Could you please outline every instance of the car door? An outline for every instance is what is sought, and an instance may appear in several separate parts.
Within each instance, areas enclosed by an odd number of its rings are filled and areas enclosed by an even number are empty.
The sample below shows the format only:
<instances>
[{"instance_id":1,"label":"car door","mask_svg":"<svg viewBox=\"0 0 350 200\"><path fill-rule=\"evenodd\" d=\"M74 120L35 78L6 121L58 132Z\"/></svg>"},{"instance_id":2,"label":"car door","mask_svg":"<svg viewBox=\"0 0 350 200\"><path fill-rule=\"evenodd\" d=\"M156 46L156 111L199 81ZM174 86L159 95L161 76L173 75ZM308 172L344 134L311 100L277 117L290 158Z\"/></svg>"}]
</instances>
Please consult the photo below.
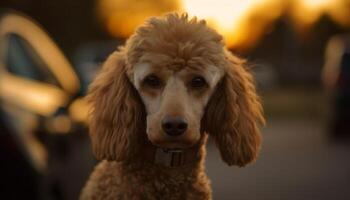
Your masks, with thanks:
<instances>
[{"instance_id":1,"label":"car door","mask_svg":"<svg viewBox=\"0 0 350 200\"><path fill-rule=\"evenodd\" d=\"M12 129L18 142L22 147L28 158L34 167L38 170L44 170L47 162L47 152L44 147L36 138L34 131L40 126L50 126L50 123L42 124L42 118L50 118L61 109L67 107L71 102L73 97L78 91L80 87L78 78L70 64L57 46L43 29L29 18L19 14L11 12L3 15L0 20L0 106L6 122L0 122L5 123ZM64 127L65 123L61 121L59 128Z\"/></svg>"}]
</instances>

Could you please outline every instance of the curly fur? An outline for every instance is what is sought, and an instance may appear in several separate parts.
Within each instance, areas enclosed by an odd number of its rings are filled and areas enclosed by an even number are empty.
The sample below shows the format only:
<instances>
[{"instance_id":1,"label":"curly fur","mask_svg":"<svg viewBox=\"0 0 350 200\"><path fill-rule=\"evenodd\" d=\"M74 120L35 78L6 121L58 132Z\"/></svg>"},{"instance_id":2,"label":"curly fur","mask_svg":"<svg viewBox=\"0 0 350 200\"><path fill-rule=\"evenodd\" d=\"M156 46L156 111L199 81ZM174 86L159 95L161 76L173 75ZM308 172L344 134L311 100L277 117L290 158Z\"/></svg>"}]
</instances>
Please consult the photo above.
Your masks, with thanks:
<instances>
[{"instance_id":1,"label":"curly fur","mask_svg":"<svg viewBox=\"0 0 350 200\"><path fill-rule=\"evenodd\" d=\"M234 56L225 49L221 36L212 29L208 28L203 20L189 19L186 14L180 15L172 13L160 18L151 18L130 37L125 47L121 48L110 56L105 63L101 72L91 85L88 98L92 106L90 117L90 133L93 150L97 158L102 160L95 169L82 192L81 199L211 199L211 191L209 181L204 171L205 146L207 134L214 138L223 160L229 165L243 166L255 160L260 149L261 139L259 128L259 124L264 124L261 105L255 90L253 79L249 72L244 67L244 61ZM223 75L203 112L200 125L201 133L199 143L199 158L190 164L174 168L158 165L144 160L141 155L144 146L149 144L146 132L146 112L145 107L131 79L134 65L144 60L150 62L155 61L174 68L180 68L184 66L192 66L215 65L225 71Z\"/></svg>"}]
</instances>

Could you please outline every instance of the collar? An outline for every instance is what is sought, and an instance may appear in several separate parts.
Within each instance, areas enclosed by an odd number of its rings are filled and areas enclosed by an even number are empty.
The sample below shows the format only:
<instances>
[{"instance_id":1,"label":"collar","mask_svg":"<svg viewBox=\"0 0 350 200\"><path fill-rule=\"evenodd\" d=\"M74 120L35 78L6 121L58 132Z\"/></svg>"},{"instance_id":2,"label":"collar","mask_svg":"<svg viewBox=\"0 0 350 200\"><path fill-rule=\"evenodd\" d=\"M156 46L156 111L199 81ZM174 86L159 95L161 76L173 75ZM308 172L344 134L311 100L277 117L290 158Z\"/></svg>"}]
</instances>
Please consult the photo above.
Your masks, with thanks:
<instances>
[{"instance_id":1,"label":"collar","mask_svg":"<svg viewBox=\"0 0 350 200\"><path fill-rule=\"evenodd\" d=\"M199 148L198 144L193 147L186 149L165 149L155 146L151 144L148 144L144 149L141 154L141 155L145 161L151 162L158 165L162 165L168 167L180 167L189 164L193 163L198 160L199 156Z\"/></svg>"}]
</instances>

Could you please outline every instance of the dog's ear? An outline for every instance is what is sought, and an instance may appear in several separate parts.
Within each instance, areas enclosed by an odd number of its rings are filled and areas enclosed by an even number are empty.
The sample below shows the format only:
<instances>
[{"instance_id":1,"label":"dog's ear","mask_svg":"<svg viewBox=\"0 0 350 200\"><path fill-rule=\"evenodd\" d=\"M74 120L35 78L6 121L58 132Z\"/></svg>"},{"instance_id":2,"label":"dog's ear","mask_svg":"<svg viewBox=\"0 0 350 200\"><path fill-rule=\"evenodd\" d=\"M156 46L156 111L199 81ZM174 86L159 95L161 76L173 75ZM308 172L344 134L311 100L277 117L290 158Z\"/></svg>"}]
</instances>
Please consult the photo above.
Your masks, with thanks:
<instances>
[{"instance_id":1,"label":"dog's ear","mask_svg":"<svg viewBox=\"0 0 350 200\"><path fill-rule=\"evenodd\" d=\"M104 64L101 71L90 86L87 98L91 105L90 116L90 123L89 125L93 151L97 159L118 160L116 161L126 160L134 156L140 145L136 144L140 141L140 131L145 130L144 117L145 112L144 107L136 90L127 77L126 68L125 53L121 50L110 55Z\"/></svg>"},{"instance_id":2,"label":"dog's ear","mask_svg":"<svg viewBox=\"0 0 350 200\"><path fill-rule=\"evenodd\" d=\"M202 125L205 131L214 137L216 144L220 151L222 159L229 165L234 165L243 166L255 160L260 149L261 139L259 125L265 123L259 98L256 93L252 76L244 68L244 61L238 58L233 56L230 52L226 52L226 62L227 60L226 72L223 78L218 84L215 91L210 100L207 106L205 114L203 118Z\"/></svg>"}]
</instances>

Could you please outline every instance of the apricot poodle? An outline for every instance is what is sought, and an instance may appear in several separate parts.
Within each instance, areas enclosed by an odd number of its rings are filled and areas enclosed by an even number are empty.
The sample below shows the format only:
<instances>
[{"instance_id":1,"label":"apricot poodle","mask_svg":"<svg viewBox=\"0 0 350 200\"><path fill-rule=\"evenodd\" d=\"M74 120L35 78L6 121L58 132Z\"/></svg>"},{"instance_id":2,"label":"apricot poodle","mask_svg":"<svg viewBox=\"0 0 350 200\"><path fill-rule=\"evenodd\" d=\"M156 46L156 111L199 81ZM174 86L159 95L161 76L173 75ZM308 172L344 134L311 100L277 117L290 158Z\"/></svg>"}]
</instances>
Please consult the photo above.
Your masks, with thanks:
<instances>
[{"instance_id":1,"label":"apricot poodle","mask_svg":"<svg viewBox=\"0 0 350 200\"><path fill-rule=\"evenodd\" d=\"M100 73L91 85L88 98L92 106L90 118L90 134L94 153L101 161L93 172L82 192L80 199L201 199L211 199L210 184L204 170L205 144L208 135L214 139L224 161L229 165L243 166L255 160L259 151L261 140L259 126L264 123L261 104L255 90L252 75L244 68L245 62L234 56L225 48L222 36L207 26L204 20L191 19L185 14L170 13L162 17L149 18L128 40L125 45L109 56Z\"/></svg>"}]
</instances>

